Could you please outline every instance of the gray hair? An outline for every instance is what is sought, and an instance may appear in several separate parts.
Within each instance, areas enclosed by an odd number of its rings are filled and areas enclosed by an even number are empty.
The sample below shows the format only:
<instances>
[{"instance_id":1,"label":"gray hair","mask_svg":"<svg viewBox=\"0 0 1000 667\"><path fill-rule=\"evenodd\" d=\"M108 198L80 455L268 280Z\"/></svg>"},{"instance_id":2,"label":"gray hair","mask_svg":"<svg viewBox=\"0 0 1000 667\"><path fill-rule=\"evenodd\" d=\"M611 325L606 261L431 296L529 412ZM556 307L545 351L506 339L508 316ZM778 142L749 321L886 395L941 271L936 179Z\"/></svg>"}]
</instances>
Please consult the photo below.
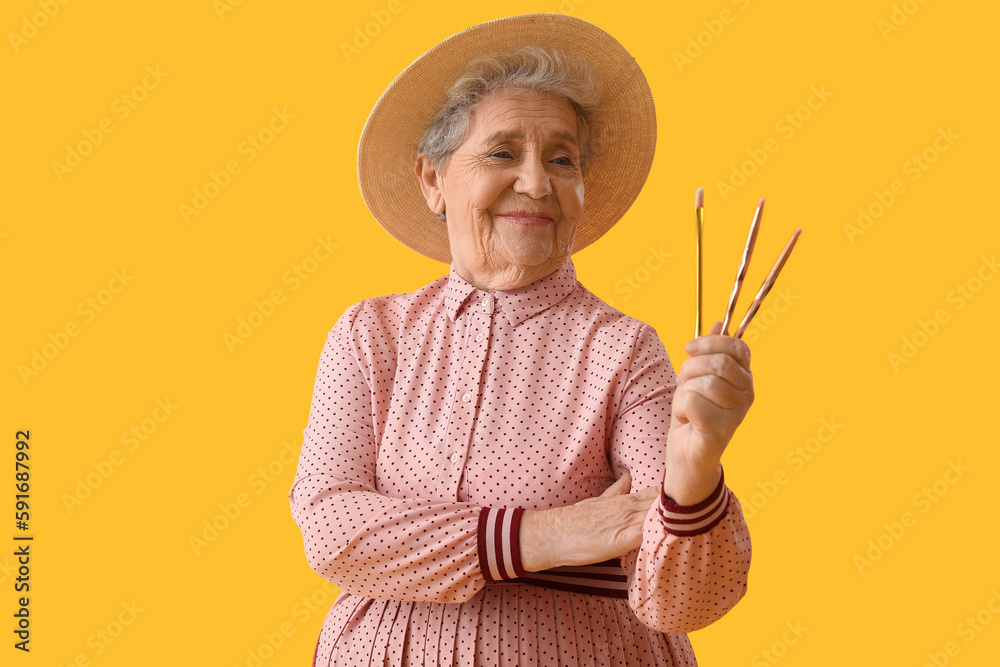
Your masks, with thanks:
<instances>
[{"instance_id":1,"label":"gray hair","mask_svg":"<svg viewBox=\"0 0 1000 667\"><path fill-rule=\"evenodd\" d=\"M483 56L471 62L450 89L445 100L419 142L418 154L425 154L437 170L445 168L452 153L466 139L471 128L471 116L475 107L487 97L495 92L534 91L566 99L576 112L581 160L581 169L584 173L599 149L591 135L590 128L598 111L601 98L600 82L597 76L585 60L551 47L524 46L510 51Z\"/></svg>"}]
</instances>

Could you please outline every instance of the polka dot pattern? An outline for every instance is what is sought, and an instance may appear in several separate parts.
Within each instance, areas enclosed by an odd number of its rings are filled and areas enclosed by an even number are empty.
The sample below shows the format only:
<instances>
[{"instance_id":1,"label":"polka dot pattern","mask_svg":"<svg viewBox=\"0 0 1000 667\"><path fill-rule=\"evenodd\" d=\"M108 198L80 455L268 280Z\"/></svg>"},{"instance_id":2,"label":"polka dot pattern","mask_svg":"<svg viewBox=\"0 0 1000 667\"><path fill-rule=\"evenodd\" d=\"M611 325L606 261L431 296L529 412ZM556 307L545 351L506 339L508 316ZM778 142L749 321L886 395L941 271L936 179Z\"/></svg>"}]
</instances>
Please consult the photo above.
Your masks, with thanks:
<instances>
[{"instance_id":1,"label":"polka dot pattern","mask_svg":"<svg viewBox=\"0 0 1000 667\"><path fill-rule=\"evenodd\" d=\"M486 544L479 527L488 517L505 517L516 509L549 509L599 495L628 467L633 477L632 491L663 484L665 443L676 376L654 328L606 305L578 282L571 258L557 270L517 290L484 292L465 281L455 270L415 292L368 298L349 307L330 331L319 362L309 419L289 501L311 568L342 589L325 620L316 649L316 665L696 665L686 633L719 619L745 594L750 558L750 539L738 501L728 488L720 488L708 519L682 535L663 518L684 522L693 511L661 497L646 516L642 547L620 559L628 580L628 599L583 594L514 582L509 549L517 545L515 533Z\"/></svg>"}]
</instances>

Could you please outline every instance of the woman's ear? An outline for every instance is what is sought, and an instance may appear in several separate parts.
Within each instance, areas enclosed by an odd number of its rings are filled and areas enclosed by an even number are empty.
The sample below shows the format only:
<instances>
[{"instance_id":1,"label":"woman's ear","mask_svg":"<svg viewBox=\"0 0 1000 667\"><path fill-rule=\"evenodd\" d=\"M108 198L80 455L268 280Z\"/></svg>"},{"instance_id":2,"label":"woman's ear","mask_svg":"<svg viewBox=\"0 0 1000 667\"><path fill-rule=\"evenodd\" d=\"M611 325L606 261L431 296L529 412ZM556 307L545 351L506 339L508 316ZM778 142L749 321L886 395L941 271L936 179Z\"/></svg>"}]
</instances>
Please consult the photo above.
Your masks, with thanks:
<instances>
[{"instance_id":1,"label":"woman's ear","mask_svg":"<svg viewBox=\"0 0 1000 667\"><path fill-rule=\"evenodd\" d=\"M439 215L445 211L445 201L439 173L432 164L430 159L425 154L419 154L415 160L414 171L420 183L421 189L428 206L432 213Z\"/></svg>"}]
</instances>

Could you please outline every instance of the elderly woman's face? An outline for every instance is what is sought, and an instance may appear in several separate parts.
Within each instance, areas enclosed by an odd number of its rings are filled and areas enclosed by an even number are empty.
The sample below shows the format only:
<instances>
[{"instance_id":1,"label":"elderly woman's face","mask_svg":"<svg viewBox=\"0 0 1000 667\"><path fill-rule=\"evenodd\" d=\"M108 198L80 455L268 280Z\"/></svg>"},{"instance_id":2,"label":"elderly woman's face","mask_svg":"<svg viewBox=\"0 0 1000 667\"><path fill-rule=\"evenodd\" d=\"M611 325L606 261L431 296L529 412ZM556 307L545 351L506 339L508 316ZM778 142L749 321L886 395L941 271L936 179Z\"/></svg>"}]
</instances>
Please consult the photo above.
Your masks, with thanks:
<instances>
[{"instance_id":1,"label":"elderly woman's face","mask_svg":"<svg viewBox=\"0 0 1000 667\"><path fill-rule=\"evenodd\" d=\"M528 91L487 97L473 110L471 131L465 141L453 152L442 174L417 166L428 203L435 213L445 212L453 259L474 274L499 276L493 286L518 283L518 276L540 277L561 265L569 254L585 200L576 114L567 100Z\"/></svg>"}]
</instances>

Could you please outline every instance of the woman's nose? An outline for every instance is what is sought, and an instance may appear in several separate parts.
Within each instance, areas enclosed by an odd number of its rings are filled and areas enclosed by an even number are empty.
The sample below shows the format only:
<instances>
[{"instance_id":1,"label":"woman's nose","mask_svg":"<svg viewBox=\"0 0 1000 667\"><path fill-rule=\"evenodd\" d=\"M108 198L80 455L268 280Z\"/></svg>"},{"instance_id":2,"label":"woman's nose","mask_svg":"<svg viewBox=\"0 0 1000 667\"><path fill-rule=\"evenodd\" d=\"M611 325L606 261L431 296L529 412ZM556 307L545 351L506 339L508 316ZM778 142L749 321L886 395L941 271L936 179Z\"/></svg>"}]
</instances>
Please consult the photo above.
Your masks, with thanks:
<instances>
[{"instance_id":1,"label":"woman's nose","mask_svg":"<svg viewBox=\"0 0 1000 667\"><path fill-rule=\"evenodd\" d=\"M530 158L522 161L517 178L513 187L514 191L537 199L552 193L549 175L542 160L537 158Z\"/></svg>"}]
</instances>

